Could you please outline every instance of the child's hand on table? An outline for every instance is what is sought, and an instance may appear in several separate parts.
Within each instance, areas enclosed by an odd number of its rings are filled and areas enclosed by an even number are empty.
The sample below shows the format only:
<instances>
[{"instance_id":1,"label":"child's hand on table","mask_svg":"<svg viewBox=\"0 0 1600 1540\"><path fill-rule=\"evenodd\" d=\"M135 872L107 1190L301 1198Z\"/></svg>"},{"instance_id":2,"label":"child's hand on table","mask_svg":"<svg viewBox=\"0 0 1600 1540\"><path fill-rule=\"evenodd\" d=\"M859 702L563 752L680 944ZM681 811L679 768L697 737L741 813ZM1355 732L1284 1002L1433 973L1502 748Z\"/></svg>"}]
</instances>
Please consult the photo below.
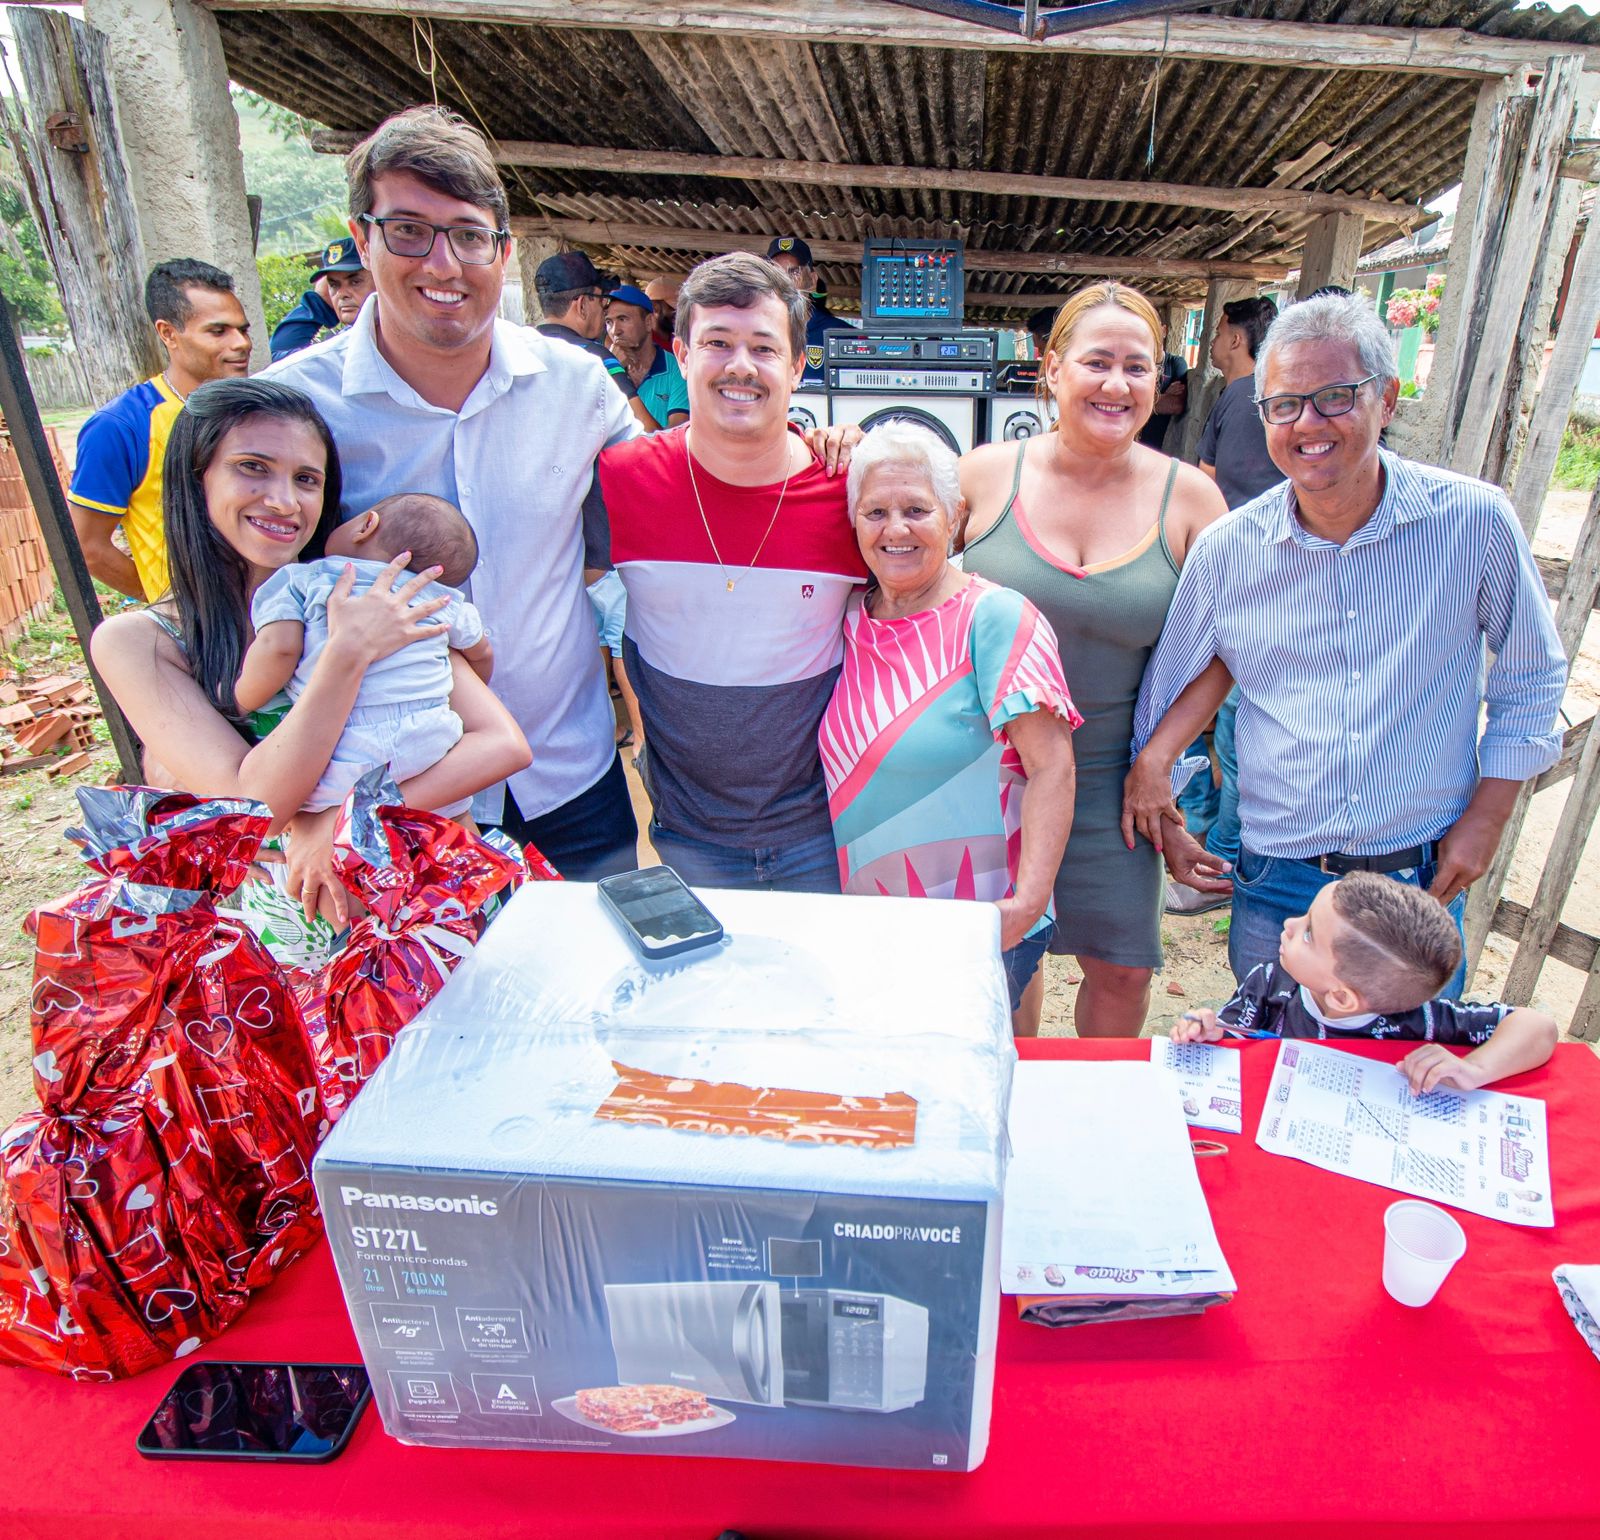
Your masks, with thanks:
<instances>
[{"instance_id":1,"label":"child's hand on table","mask_svg":"<svg viewBox=\"0 0 1600 1540\"><path fill-rule=\"evenodd\" d=\"M1225 1034L1215 1011L1204 1007L1186 1013L1173 1023L1170 1033L1170 1040L1178 1044L1221 1041Z\"/></svg>"},{"instance_id":2,"label":"child's hand on table","mask_svg":"<svg viewBox=\"0 0 1600 1540\"><path fill-rule=\"evenodd\" d=\"M1476 1090L1495 1077L1474 1061L1472 1056L1459 1057L1442 1044L1432 1043L1419 1047L1399 1061L1395 1067L1406 1076L1411 1093L1419 1096L1440 1088L1449 1088L1464 1091Z\"/></svg>"}]
</instances>

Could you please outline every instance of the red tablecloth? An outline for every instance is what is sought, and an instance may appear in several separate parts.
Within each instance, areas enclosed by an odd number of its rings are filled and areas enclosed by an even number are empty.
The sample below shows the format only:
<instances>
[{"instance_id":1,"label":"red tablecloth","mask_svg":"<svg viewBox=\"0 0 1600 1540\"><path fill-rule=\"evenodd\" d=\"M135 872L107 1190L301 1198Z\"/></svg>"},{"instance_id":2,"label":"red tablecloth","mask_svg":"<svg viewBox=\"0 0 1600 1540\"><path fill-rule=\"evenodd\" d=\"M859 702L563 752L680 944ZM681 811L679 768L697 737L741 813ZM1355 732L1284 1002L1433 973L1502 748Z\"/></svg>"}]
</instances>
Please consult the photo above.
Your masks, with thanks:
<instances>
[{"instance_id":1,"label":"red tablecloth","mask_svg":"<svg viewBox=\"0 0 1600 1540\"><path fill-rule=\"evenodd\" d=\"M1566 1317L1549 1277L1559 1261L1600 1262L1600 1067L1587 1047L1561 1047L1550 1065L1514 1083L1549 1102L1556 1229L1526 1230L1463 1214L1469 1249L1433 1305L1419 1312L1394 1304L1380 1289L1381 1213L1394 1194L1259 1151L1253 1139L1277 1045L1244 1046L1245 1134L1223 1137L1232 1153L1198 1162L1221 1242L1239 1283L1237 1299L1200 1317L1048 1330L1022 1326L1005 1300L990 1451L977 1473L952 1475L707 1459L427 1450L397 1444L369 1411L344 1455L324 1466L144 1461L133 1450L137 1432L178 1369L111 1386L81 1386L21 1370L0 1370L0 1415L7 1469L0 1483L1 1534L122 1540L190 1533L226 1540L272 1536L681 1536L709 1540L731 1526L755 1540L1097 1535L1242 1540L1284 1535L1363 1540L1391 1535L1600 1537L1600 1369ZM202 1355L224 1359L353 1360L358 1357L325 1247L253 1304L244 1321ZM1119 1058L1147 1054L1147 1044L1055 1041L1023 1045L1024 1057ZM1393 1060L1398 1047L1363 1050Z\"/></svg>"}]
</instances>

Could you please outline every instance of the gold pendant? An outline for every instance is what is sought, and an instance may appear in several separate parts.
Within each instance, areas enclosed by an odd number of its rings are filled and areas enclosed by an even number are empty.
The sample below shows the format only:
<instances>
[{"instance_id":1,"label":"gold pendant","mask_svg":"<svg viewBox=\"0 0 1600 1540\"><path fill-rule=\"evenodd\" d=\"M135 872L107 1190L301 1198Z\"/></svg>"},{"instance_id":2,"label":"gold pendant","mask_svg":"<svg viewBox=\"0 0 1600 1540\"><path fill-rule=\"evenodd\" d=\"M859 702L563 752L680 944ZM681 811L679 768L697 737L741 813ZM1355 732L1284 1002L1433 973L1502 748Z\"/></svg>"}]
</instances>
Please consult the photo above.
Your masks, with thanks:
<instances>
[{"instance_id":1,"label":"gold pendant","mask_svg":"<svg viewBox=\"0 0 1600 1540\"><path fill-rule=\"evenodd\" d=\"M729 578L726 582L726 590L730 593L734 591L735 585L735 580Z\"/></svg>"}]
</instances>

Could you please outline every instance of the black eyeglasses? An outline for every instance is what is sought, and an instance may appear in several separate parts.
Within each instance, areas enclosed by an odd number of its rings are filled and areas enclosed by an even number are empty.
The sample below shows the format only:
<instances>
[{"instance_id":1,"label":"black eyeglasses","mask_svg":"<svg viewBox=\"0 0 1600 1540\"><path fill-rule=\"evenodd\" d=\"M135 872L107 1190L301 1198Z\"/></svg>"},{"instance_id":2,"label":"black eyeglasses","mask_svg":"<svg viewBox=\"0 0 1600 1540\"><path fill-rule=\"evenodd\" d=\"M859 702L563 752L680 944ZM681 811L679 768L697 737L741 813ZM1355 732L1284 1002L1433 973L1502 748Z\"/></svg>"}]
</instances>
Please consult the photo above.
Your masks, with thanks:
<instances>
[{"instance_id":1,"label":"black eyeglasses","mask_svg":"<svg viewBox=\"0 0 1600 1540\"><path fill-rule=\"evenodd\" d=\"M430 254L439 235L445 235L456 259L464 265L488 265L496 259L504 243L509 240L509 232L476 225L441 226L403 216L378 217L363 213L359 220L380 230L384 245L391 254L408 258L425 258Z\"/></svg>"},{"instance_id":2,"label":"black eyeglasses","mask_svg":"<svg viewBox=\"0 0 1600 1540\"><path fill-rule=\"evenodd\" d=\"M1322 418L1331 418L1347 414L1353 409L1360 387L1378 378L1374 373L1356 382L1333 384L1308 394L1282 394L1254 399L1264 424L1280 426L1289 425L1299 421L1307 403L1311 403Z\"/></svg>"}]
</instances>

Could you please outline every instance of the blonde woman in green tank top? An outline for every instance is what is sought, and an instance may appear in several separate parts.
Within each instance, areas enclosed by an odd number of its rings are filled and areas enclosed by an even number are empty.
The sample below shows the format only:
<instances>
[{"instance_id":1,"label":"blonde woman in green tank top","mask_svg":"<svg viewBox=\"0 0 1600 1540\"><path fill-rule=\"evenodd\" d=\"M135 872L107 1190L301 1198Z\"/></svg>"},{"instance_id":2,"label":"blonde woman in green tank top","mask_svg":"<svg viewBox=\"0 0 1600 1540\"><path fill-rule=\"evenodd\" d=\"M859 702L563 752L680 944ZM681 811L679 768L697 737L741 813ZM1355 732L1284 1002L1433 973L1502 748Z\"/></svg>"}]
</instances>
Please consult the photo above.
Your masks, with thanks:
<instances>
[{"instance_id":1,"label":"blonde woman in green tank top","mask_svg":"<svg viewBox=\"0 0 1600 1540\"><path fill-rule=\"evenodd\" d=\"M1075 956L1084 974L1073 1017L1079 1036L1137 1036L1146 1016L1153 970L1160 965L1160 908L1164 874L1159 852L1139 835L1130 849L1120 829L1123 781L1129 769L1132 717L1146 663L1161 630L1183 560L1199 532L1227 510L1216 485L1200 473L1136 442L1158 392L1163 347L1159 320L1144 295L1106 282L1075 294L1056 316L1041 380L1057 407L1056 431L1019 444L999 443L976 448L961 460L961 488L972 510L965 531L965 569L1020 592L1043 613L1057 633L1066 680L1085 721L1073 738L1078 770L1073 828L1055 886L1057 927L1051 951Z\"/></svg>"}]
</instances>

